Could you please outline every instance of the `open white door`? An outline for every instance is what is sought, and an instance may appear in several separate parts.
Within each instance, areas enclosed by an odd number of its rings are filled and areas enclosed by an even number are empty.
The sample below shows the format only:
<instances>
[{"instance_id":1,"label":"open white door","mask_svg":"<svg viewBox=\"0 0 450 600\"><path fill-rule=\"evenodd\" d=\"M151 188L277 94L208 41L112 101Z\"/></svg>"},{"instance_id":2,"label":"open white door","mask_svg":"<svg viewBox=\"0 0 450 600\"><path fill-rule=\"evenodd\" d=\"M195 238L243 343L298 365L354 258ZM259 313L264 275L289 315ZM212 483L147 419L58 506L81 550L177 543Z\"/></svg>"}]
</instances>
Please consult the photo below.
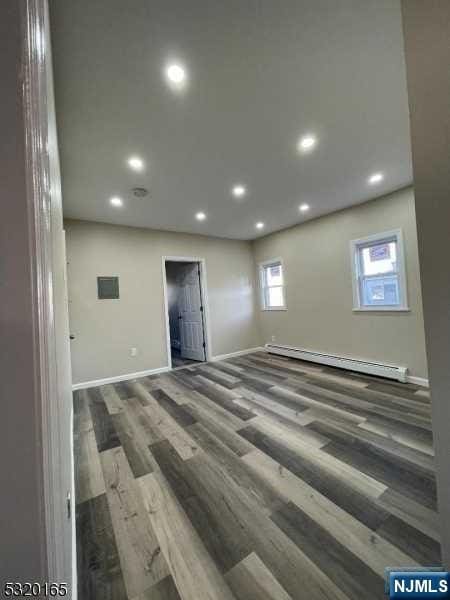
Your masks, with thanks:
<instances>
[{"instance_id":1,"label":"open white door","mask_svg":"<svg viewBox=\"0 0 450 600\"><path fill-rule=\"evenodd\" d=\"M180 282L179 315L180 327L181 357L194 360L205 361L205 348L203 324L203 314L202 297L200 285L199 263L190 263L183 266Z\"/></svg>"}]
</instances>

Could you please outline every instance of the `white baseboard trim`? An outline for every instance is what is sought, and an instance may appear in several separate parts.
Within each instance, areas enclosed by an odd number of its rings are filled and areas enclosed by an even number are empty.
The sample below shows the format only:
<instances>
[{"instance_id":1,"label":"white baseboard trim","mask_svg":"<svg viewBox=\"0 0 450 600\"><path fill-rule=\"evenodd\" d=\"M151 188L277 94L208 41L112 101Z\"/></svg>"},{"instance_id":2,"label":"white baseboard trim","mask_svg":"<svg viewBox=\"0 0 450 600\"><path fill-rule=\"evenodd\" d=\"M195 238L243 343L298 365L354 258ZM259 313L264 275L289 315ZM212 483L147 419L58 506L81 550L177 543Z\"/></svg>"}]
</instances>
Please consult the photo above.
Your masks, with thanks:
<instances>
[{"instance_id":1,"label":"white baseboard trim","mask_svg":"<svg viewBox=\"0 0 450 600\"><path fill-rule=\"evenodd\" d=\"M112 383L136 379L169 371L170 367L168 366L132 373L101 379L83 382L72 385L72 390L87 389L85 388L95 387Z\"/></svg>"},{"instance_id":2,"label":"white baseboard trim","mask_svg":"<svg viewBox=\"0 0 450 600\"><path fill-rule=\"evenodd\" d=\"M409 383L429 388L429 381L428 379L414 376L407 375L407 383Z\"/></svg>"},{"instance_id":3,"label":"white baseboard trim","mask_svg":"<svg viewBox=\"0 0 450 600\"><path fill-rule=\"evenodd\" d=\"M267 350L263 347L253 347L255 348L251 348L220 355L212 356L210 360L212 362L219 361L234 357L251 353L256 352L265 351Z\"/></svg>"}]
</instances>

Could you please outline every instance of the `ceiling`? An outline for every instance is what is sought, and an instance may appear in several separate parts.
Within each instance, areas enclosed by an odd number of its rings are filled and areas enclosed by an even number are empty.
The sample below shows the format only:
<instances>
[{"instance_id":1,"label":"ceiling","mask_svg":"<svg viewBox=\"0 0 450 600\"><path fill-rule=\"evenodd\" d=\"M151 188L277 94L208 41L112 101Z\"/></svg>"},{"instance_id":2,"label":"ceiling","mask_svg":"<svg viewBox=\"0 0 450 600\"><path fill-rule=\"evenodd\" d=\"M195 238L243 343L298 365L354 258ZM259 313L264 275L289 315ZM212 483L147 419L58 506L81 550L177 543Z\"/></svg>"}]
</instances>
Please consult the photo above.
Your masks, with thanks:
<instances>
[{"instance_id":1,"label":"ceiling","mask_svg":"<svg viewBox=\"0 0 450 600\"><path fill-rule=\"evenodd\" d=\"M225 0L52 0L51 9L56 96L65 217L242 239L251 239L396 190L412 182L408 111L400 7L398 0ZM188 76L186 88L175 91L168 86L163 70L171 60L183 64ZM318 142L310 152L302 153L296 148L299 137L313 133ZM146 162L144 172L136 173L127 166L127 158L136 154ZM244 199L235 200L229 191L235 183L243 183L249 191ZM383 172L384 180L376 185L368 185L367 177L376 172ZM148 188L149 195L136 199L131 191L135 186ZM111 195L123 198L122 207L110 206ZM201 210L207 216L203 222L196 221L195 214ZM309 212L301 214L299 204L310 204ZM264 222L264 229L256 230L255 222Z\"/></svg>"}]
</instances>

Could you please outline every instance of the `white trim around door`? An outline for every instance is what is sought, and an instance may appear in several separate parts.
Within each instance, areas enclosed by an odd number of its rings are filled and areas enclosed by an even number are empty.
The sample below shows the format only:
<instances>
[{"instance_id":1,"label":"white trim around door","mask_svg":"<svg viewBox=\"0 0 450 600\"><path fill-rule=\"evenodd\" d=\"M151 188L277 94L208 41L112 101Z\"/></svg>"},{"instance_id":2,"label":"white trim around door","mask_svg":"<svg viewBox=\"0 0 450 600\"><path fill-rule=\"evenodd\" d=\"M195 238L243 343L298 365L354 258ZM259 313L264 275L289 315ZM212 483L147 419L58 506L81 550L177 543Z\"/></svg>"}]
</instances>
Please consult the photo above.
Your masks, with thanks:
<instances>
[{"instance_id":1,"label":"white trim around door","mask_svg":"<svg viewBox=\"0 0 450 600\"><path fill-rule=\"evenodd\" d=\"M170 329L168 305L166 262L179 262L198 263L200 271L200 282L202 298L203 312L203 323L205 342L205 357L207 362L212 359L211 347L212 349L210 330L210 315L208 297L206 266L206 262L204 258L198 257L174 256L162 256L163 293L163 305L165 318L166 332L166 341L167 363L169 369L172 368L171 350Z\"/></svg>"}]
</instances>

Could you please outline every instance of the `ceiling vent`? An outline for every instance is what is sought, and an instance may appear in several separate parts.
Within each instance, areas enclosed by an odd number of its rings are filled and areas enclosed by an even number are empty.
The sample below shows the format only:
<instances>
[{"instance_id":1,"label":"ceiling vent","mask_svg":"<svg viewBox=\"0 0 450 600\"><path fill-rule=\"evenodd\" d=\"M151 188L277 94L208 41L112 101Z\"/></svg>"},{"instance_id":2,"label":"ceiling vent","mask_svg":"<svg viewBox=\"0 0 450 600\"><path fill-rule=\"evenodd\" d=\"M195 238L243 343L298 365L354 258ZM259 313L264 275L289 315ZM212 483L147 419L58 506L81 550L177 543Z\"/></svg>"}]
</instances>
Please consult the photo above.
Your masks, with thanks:
<instances>
[{"instance_id":1,"label":"ceiling vent","mask_svg":"<svg viewBox=\"0 0 450 600\"><path fill-rule=\"evenodd\" d=\"M136 187L132 189L133 195L138 198L143 198L147 196L149 192L148 189L140 187Z\"/></svg>"}]
</instances>

